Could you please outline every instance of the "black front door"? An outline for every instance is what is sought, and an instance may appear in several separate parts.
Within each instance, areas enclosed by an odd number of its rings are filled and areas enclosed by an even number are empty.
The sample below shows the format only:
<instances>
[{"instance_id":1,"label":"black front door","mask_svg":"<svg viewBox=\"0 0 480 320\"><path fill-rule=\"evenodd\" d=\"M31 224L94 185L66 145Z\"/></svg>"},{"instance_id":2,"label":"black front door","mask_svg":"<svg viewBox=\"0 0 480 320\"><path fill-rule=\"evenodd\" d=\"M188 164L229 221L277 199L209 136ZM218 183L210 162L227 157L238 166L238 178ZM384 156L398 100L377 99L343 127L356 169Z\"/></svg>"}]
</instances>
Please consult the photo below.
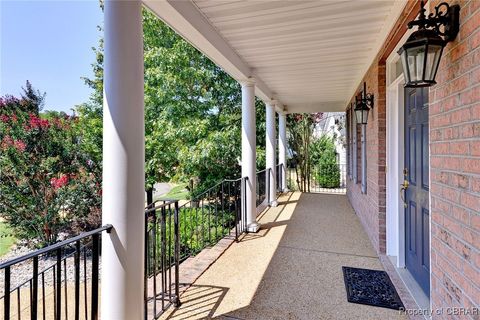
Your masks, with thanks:
<instances>
[{"instance_id":1,"label":"black front door","mask_svg":"<svg viewBox=\"0 0 480 320\"><path fill-rule=\"evenodd\" d=\"M407 88L405 92L405 168L404 172L408 185L405 192L405 199L406 267L427 295L429 297L430 281L430 276L429 267L430 263L429 218L429 137L428 114L428 88Z\"/></svg>"}]
</instances>

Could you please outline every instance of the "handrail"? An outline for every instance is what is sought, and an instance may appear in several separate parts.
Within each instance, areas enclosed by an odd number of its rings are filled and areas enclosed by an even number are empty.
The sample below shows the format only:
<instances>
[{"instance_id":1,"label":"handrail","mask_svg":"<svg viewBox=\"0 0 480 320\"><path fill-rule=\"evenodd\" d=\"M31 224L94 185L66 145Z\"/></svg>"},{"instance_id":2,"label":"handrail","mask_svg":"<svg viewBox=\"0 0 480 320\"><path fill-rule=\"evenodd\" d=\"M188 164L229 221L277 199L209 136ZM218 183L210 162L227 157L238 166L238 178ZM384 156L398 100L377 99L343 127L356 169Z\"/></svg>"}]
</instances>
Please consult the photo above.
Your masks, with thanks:
<instances>
[{"instance_id":1,"label":"handrail","mask_svg":"<svg viewBox=\"0 0 480 320\"><path fill-rule=\"evenodd\" d=\"M148 206L147 207L145 211L145 214L150 214L155 211L162 208L166 207L175 203L176 202L178 202L178 200L175 200L172 199L168 200L158 200L154 202ZM155 207L151 207L151 206L160 201L164 201L164 203L156 206Z\"/></svg>"},{"instance_id":2,"label":"handrail","mask_svg":"<svg viewBox=\"0 0 480 320\"><path fill-rule=\"evenodd\" d=\"M216 188L226 182L237 182L242 180L244 178L239 178L235 179L224 179L213 186L207 189L201 193L197 195L193 198L188 201L179 207L181 208L185 207L185 206L193 201L196 201L202 198L203 196Z\"/></svg>"},{"instance_id":3,"label":"handrail","mask_svg":"<svg viewBox=\"0 0 480 320\"><path fill-rule=\"evenodd\" d=\"M113 227L110 223L99 228L95 229L91 231L82 233L76 236L57 243L52 245L29 253L24 255L5 262L0 264L0 269L3 269L19 263L35 257L41 255L48 253L61 248L65 246L93 235L107 230L107 233L110 233Z\"/></svg>"},{"instance_id":4,"label":"handrail","mask_svg":"<svg viewBox=\"0 0 480 320\"><path fill-rule=\"evenodd\" d=\"M88 305L90 303L90 319L94 320L98 319L99 309L100 247L100 238L102 231L111 232L113 226L109 224L96 229L78 235L47 247L34 251L22 256L0 264L0 270L4 270L4 295L0 299L3 300L3 319L10 319L11 311L11 295L17 292L17 310L18 318L21 319L21 312L26 309L22 307L20 302L21 288L25 285L29 285L30 293L30 300L24 302L29 304L29 311L32 319L37 319L39 316L39 303L43 303L43 318L45 318L46 311L45 304L46 295L45 294L46 272L51 269L53 278L52 283L54 302L54 308L51 310L55 319L61 319L62 312L68 314L68 300L71 296L68 295L67 286L68 277L67 272L67 259L73 256L74 262L74 287L75 293L74 298L74 311L77 319L80 313L80 286L81 254L83 251L84 261L84 288L85 300L84 298L85 313L87 313ZM12 268L21 263L28 260L32 260L32 278L26 281L12 289ZM91 237L91 275L90 298L88 303L87 298L87 266L86 261L87 251L87 247L81 245L81 241ZM55 251L55 263L43 270L39 272L39 260L42 255L47 255ZM65 248L75 243L73 254L64 255ZM66 283L62 290L62 282Z\"/></svg>"}]
</instances>

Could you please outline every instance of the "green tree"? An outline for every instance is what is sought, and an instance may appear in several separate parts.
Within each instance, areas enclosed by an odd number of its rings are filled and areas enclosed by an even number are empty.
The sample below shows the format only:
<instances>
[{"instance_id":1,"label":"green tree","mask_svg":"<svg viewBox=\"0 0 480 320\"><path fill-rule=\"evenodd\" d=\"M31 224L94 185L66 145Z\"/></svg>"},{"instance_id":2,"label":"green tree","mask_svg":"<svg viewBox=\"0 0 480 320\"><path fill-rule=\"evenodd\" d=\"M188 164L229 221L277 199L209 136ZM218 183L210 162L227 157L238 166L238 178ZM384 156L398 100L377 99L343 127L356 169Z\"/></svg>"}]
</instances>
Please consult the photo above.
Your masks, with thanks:
<instances>
[{"instance_id":1,"label":"green tree","mask_svg":"<svg viewBox=\"0 0 480 320\"><path fill-rule=\"evenodd\" d=\"M188 182L191 178L198 182L195 187L197 193L226 178L238 178L240 174L241 122L241 86L225 72L178 35L147 9L143 9L143 16L145 84L146 190L151 189L155 182L168 181L179 181ZM85 79L87 85L95 89L90 102L100 108L103 88L103 41L101 39L98 46L94 51L97 59L93 65L94 79ZM259 125L257 142L261 147L258 154L261 154L265 141L264 129ZM263 102L257 101L257 118L260 124L265 119ZM100 142L101 138L89 140ZM101 117L99 112L94 116Z\"/></svg>"}]
</instances>

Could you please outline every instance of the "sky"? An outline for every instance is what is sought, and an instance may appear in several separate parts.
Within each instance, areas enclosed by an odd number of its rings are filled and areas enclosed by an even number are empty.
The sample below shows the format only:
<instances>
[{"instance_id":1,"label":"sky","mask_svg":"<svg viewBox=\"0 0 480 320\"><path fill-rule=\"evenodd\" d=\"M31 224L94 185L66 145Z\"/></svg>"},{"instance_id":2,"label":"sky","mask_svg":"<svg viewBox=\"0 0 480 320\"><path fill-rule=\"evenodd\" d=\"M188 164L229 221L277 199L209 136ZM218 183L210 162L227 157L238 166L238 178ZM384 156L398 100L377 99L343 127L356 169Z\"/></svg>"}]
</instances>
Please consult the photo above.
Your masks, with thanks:
<instances>
[{"instance_id":1,"label":"sky","mask_svg":"<svg viewBox=\"0 0 480 320\"><path fill-rule=\"evenodd\" d=\"M71 113L71 108L88 100L91 89L85 85L81 77L92 77L92 64L95 60L95 55L91 48L97 46L101 33L96 27L103 24L103 14L99 6L98 0L92 0L74 1L70 0L58 1L44 1L0 0L0 96L7 94L19 95L22 87L28 79L35 88L47 93L44 110L56 110Z\"/></svg>"}]
</instances>

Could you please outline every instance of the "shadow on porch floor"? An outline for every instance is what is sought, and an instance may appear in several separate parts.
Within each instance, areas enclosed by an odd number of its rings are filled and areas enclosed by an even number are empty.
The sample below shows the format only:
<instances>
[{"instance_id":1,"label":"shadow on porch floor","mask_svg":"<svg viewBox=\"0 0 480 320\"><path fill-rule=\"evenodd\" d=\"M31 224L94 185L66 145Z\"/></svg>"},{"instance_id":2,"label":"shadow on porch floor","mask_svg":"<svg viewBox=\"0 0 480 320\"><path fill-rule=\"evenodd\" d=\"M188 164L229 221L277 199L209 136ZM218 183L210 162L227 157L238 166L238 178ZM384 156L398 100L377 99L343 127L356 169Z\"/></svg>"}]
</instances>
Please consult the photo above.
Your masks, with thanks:
<instances>
[{"instance_id":1,"label":"shadow on porch floor","mask_svg":"<svg viewBox=\"0 0 480 320\"><path fill-rule=\"evenodd\" d=\"M406 319L398 311L356 304L347 303L341 266L349 266L382 270L382 266L369 240L345 195L311 194L302 194L297 192L284 195L280 198L278 207L268 209L259 217L263 228L256 234L247 234L239 243L235 243L181 296L182 306L176 310L168 310L161 319L283 319Z\"/></svg>"}]
</instances>

